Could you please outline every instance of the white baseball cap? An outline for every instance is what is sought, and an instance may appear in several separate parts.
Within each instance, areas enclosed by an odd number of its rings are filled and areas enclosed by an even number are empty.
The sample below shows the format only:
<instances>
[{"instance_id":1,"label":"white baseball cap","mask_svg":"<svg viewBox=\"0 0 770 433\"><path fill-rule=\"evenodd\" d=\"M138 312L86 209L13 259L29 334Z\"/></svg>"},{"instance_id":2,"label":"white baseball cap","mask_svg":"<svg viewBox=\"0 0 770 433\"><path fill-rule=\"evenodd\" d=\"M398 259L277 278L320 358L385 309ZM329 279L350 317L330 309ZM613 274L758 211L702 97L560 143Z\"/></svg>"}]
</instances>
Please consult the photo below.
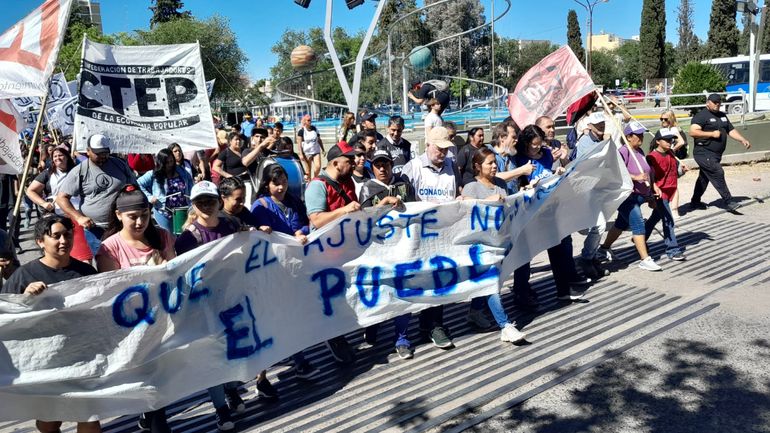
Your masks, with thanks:
<instances>
[{"instance_id":1,"label":"white baseball cap","mask_svg":"<svg viewBox=\"0 0 770 433\"><path fill-rule=\"evenodd\" d=\"M88 140L88 147L95 153L109 153L111 150L111 142L109 138L103 135L99 134L95 134L90 136Z\"/></svg>"},{"instance_id":2,"label":"white baseball cap","mask_svg":"<svg viewBox=\"0 0 770 433\"><path fill-rule=\"evenodd\" d=\"M594 112L589 115L587 120L587 124L594 124L594 125L605 122L605 117L603 113L601 112Z\"/></svg>"},{"instance_id":3,"label":"white baseball cap","mask_svg":"<svg viewBox=\"0 0 770 433\"><path fill-rule=\"evenodd\" d=\"M195 184L192 188L190 197L191 201L193 201L201 197L209 196L219 198L219 193L216 185L209 181L202 181Z\"/></svg>"}]
</instances>

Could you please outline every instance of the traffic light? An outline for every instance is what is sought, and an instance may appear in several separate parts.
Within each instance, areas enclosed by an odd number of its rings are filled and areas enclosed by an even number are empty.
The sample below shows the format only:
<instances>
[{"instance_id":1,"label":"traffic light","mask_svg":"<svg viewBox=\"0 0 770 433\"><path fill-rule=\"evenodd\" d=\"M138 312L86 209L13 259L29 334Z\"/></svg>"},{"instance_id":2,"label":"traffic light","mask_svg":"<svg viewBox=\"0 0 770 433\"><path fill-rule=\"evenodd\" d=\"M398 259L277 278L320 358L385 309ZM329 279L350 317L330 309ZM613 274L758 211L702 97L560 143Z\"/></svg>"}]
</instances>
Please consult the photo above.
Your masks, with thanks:
<instances>
[{"instance_id":1,"label":"traffic light","mask_svg":"<svg viewBox=\"0 0 770 433\"><path fill-rule=\"evenodd\" d=\"M364 0L346 0L347 7L350 9L352 9L364 3Z\"/></svg>"}]
</instances>

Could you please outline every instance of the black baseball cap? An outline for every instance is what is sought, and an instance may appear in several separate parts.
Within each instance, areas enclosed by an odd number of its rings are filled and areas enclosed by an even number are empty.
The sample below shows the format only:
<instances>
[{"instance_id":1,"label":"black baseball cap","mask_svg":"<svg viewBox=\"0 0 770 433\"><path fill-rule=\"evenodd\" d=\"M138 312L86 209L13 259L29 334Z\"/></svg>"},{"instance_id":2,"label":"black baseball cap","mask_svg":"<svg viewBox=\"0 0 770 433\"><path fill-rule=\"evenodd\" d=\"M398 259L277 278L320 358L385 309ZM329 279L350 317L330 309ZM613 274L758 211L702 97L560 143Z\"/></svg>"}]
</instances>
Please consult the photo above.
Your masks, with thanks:
<instances>
[{"instance_id":1,"label":"black baseball cap","mask_svg":"<svg viewBox=\"0 0 770 433\"><path fill-rule=\"evenodd\" d=\"M708 96L708 101L715 103L722 103L722 96L716 93L713 93Z\"/></svg>"},{"instance_id":2,"label":"black baseball cap","mask_svg":"<svg viewBox=\"0 0 770 433\"><path fill-rule=\"evenodd\" d=\"M374 162L381 159L393 162L393 159L390 153L386 150L381 148L376 150L373 155L371 161Z\"/></svg>"}]
</instances>

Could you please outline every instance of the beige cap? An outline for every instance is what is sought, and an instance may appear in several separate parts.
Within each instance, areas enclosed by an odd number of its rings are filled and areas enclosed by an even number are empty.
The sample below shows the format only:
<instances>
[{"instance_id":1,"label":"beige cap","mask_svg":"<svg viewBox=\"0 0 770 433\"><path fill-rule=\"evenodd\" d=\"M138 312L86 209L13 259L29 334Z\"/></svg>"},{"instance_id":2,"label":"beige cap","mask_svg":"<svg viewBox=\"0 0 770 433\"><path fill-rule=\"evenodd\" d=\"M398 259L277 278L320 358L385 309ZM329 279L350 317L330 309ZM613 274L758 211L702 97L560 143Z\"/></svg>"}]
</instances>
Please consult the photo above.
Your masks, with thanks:
<instances>
[{"instance_id":1,"label":"beige cap","mask_svg":"<svg viewBox=\"0 0 770 433\"><path fill-rule=\"evenodd\" d=\"M432 144L440 148L447 148L451 147L455 144L448 139L449 134L447 129L441 125L437 127L433 127L429 132L427 136L427 144Z\"/></svg>"}]
</instances>

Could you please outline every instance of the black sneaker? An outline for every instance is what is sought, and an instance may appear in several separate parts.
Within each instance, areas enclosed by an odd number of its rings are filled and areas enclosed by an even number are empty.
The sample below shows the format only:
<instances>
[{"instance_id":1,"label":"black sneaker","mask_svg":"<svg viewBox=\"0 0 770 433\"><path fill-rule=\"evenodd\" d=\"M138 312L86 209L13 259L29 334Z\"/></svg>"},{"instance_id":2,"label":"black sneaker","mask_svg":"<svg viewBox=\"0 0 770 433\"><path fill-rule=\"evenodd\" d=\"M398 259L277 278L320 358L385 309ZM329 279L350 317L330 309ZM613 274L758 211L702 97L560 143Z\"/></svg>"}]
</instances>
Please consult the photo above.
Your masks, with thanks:
<instances>
[{"instance_id":1,"label":"black sneaker","mask_svg":"<svg viewBox=\"0 0 770 433\"><path fill-rule=\"evenodd\" d=\"M153 433L173 433L169 426L166 418L165 409L160 409L154 411L143 413L141 414L137 424L140 430L145 431L149 431Z\"/></svg>"},{"instance_id":2,"label":"black sneaker","mask_svg":"<svg viewBox=\"0 0 770 433\"><path fill-rule=\"evenodd\" d=\"M376 345L377 341L379 327L378 325L375 325L365 328L364 333L364 341L368 347L372 347Z\"/></svg>"},{"instance_id":3,"label":"black sneaker","mask_svg":"<svg viewBox=\"0 0 770 433\"><path fill-rule=\"evenodd\" d=\"M350 345L344 336L339 336L326 341L326 344L333 358L339 363L345 365L349 365L355 363L355 355Z\"/></svg>"},{"instance_id":4,"label":"black sneaker","mask_svg":"<svg viewBox=\"0 0 770 433\"><path fill-rule=\"evenodd\" d=\"M590 279L595 280L599 278L599 274L597 270L593 265L592 261L581 258L576 259L576 263L580 268L585 276Z\"/></svg>"},{"instance_id":5,"label":"black sneaker","mask_svg":"<svg viewBox=\"0 0 770 433\"><path fill-rule=\"evenodd\" d=\"M256 387L258 396L262 398L270 400L274 400L278 398L278 392L267 379L257 381Z\"/></svg>"},{"instance_id":6,"label":"black sneaker","mask_svg":"<svg viewBox=\"0 0 770 433\"><path fill-rule=\"evenodd\" d=\"M436 327L431 330L430 334L430 338L434 345L439 348L444 349L448 349L454 347L452 341L447 334L445 329L442 327Z\"/></svg>"},{"instance_id":7,"label":"black sneaker","mask_svg":"<svg viewBox=\"0 0 770 433\"><path fill-rule=\"evenodd\" d=\"M593 281L593 279L589 277L581 277L576 275L570 280L568 284L571 286L584 287L590 285Z\"/></svg>"},{"instance_id":8,"label":"black sneaker","mask_svg":"<svg viewBox=\"0 0 770 433\"><path fill-rule=\"evenodd\" d=\"M708 205L700 201L690 201L689 206L691 210L706 210L708 209Z\"/></svg>"},{"instance_id":9,"label":"black sneaker","mask_svg":"<svg viewBox=\"0 0 770 433\"><path fill-rule=\"evenodd\" d=\"M149 431L150 429L150 422L147 417L145 413L142 413L139 418L137 424L138 428L142 431Z\"/></svg>"},{"instance_id":10,"label":"black sneaker","mask_svg":"<svg viewBox=\"0 0 770 433\"><path fill-rule=\"evenodd\" d=\"M727 201L725 205L725 209L729 212L734 212L742 206L742 205L739 201L732 199L728 201Z\"/></svg>"},{"instance_id":11,"label":"black sneaker","mask_svg":"<svg viewBox=\"0 0 770 433\"><path fill-rule=\"evenodd\" d=\"M308 361L304 359L301 363L295 364L291 370L298 379L308 380L313 378L318 374L319 370Z\"/></svg>"},{"instance_id":12,"label":"black sneaker","mask_svg":"<svg viewBox=\"0 0 770 433\"><path fill-rule=\"evenodd\" d=\"M413 358L413 353L409 346L402 344L395 346L395 350L398 355L400 359L409 359Z\"/></svg>"},{"instance_id":13,"label":"black sneaker","mask_svg":"<svg viewBox=\"0 0 770 433\"><path fill-rule=\"evenodd\" d=\"M228 431L234 429L235 425L232 419L229 408L226 406L216 409L215 414L216 423L218 430L223 431Z\"/></svg>"},{"instance_id":14,"label":"black sneaker","mask_svg":"<svg viewBox=\"0 0 770 433\"><path fill-rule=\"evenodd\" d=\"M537 297L534 293L521 296L514 296L514 304L517 308L529 311L537 310L539 306L539 302Z\"/></svg>"},{"instance_id":15,"label":"black sneaker","mask_svg":"<svg viewBox=\"0 0 770 433\"><path fill-rule=\"evenodd\" d=\"M228 408L233 412L237 414L243 413L246 409L246 406L237 389L225 389L225 397Z\"/></svg>"}]
</instances>

